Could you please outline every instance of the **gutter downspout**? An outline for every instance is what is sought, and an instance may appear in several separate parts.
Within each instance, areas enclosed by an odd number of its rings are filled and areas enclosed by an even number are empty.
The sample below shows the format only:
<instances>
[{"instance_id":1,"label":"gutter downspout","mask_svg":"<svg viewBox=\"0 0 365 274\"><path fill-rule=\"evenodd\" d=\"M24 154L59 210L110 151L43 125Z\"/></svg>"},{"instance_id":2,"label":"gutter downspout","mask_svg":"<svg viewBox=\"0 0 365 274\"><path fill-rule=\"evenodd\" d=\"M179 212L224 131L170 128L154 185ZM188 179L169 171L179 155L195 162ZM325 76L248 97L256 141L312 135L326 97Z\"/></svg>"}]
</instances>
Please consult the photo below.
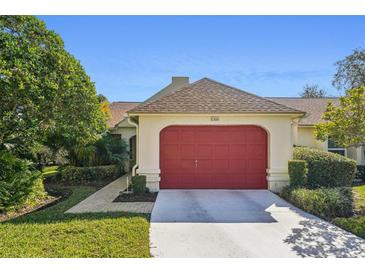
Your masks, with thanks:
<instances>
[{"instance_id":1,"label":"gutter downspout","mask_svg":"<svg viewBox=\"0 0 365 274\"><path fill-rule=\"evenodd\" d=\"M135 176L136 174L136 170L138 166L139 160L139 129L138 124L132 121L130 116L129 118L128 116L128 123L134 126L135 126L136 130L136 162L134 166L132 168L132 176Z\"/></svg>"}]
</instances>

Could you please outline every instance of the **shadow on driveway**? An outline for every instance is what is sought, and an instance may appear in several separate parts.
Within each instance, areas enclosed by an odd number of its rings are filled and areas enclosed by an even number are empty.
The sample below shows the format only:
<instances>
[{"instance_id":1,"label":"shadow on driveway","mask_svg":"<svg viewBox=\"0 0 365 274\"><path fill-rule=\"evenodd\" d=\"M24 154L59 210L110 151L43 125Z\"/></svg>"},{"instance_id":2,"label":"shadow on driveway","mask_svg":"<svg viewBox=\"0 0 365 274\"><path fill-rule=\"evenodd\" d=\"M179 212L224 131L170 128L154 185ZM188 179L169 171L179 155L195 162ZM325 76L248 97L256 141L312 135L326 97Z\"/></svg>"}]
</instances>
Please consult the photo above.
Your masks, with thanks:
<instances>
[{"instance_id":1,"label":"shadow on driveway","mask_svg":"<svg viewBox=\"0 0 365 274\"><path fill-rule=\"evenodd\" d=\"M364 257L365 255L365 244L364 240L333 225L321 220L304 220L299 222L300 228L293 228L291 234L283 241L290 245L292 249L301 257L339 257L343 258Z\"/></svg>"}]
</instances>

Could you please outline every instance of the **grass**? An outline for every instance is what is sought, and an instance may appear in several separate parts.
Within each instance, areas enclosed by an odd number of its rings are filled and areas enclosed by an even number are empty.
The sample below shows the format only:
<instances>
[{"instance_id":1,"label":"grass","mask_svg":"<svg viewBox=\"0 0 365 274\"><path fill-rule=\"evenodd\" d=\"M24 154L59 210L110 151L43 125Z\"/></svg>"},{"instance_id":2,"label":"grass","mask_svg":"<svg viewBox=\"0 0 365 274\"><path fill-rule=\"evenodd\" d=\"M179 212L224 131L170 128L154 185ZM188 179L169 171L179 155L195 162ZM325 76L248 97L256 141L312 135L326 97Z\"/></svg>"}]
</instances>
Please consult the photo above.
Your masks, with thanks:
<instances>
[{"instance_id":1,"label":"grass","mask_svg":"<svg viewBox=\"0 0 365 274\"><path fill-rule=\"evenodd\" d=\"M355 186L351 189L353 189L354 197L354 204L355 212L362 214L364 214L365 212L365 185L358 185L360 186Z\"/></svg>"},{"instance_id":2,"label":"grass","mask_svg":"<svg viewBox=\"0 0 365 274\"><path fill-rule=\"evenodd\" d=\"M52 257L50 258L60 257L149 257L149 224L148 215L137 214L119 213L64 214L65 211L97 190L94 187L86 186L69 187L69 190L73 192L68 198L53 206L0 224L0 257Z\"/></svg>"},{"instance_id":3,"label":"grass","mask_svg":"<svg viewBox=\"0 0 365 274\"><path fill-rule=\"evenodd\" d=\"M42 171L42 175L45 177L49 177L54 175L58 173L58 167L60 166L46 166L48 167L44 167Z\"/></svg>"},{"instance_id":4,"label":"grass","mask_svg":"<svg viewBox=\"0 0 365 274\"><path fill-rule=\"evenodd\" d=\"M354 210L357 216L352 217L348 218L336 218L334 221L335 224L340 227L356 235L365 239L365 185L358 185L360 186L356 186L352 187L354 200Z\"/></svg>"}]
</instances>

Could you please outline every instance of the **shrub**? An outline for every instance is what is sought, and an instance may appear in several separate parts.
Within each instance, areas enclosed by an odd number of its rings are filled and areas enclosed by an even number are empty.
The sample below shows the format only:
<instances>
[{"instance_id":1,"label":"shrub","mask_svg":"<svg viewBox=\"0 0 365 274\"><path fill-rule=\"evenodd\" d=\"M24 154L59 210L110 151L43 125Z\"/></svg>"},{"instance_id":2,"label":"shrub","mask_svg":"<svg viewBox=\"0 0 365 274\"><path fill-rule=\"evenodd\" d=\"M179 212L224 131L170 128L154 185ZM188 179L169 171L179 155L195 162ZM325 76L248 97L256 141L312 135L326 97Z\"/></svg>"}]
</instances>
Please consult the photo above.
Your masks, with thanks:
<instances>
[{"instance_id":1,"label":"shrub","mask_svg":"<svg viewBox=\"0 0 365 274\"><path fill-rule=\"evenodd\" d=\"M32 169L30 162L18 158L6 151L0 151L0 211L7 211L16 209L36 199L44 197L46 195L43 188L43 183L41 179L41 172Z\"/></svg>"},{"instance_id":2,"label":"shrub","mask_svg":"<svg viewBox=\"0 0 365 274\"><path fill-rule=\"evenodd\" d=\"M361 180L364 181L365 181L365 165L358 165L357 167L356 178Z\"/></svg>"},{"instance_id":3,"label":"shrub","mask_svg":"<svg viewBox=\"0 0 365 274\"><path fill-rule=\"evenodd\" d=\"M355 216L357 217L347 218L337 218L334 220L334 224L356 235L365 239L365 216Z\"/></svg>"},{"instance_id":4,"label":"shrub","mask_svg":"<svg viewBox=\"0 0 365 274\"><path fill-rule=\"evenodd\" d=\"M139 175L137 176L133 176L132 179L132 189L135 194L139 194L147 192L146 191L146 176Z\"/></svg>"},{"instance_id":5,"label":"shrub","mask_svg":"<svg viewBox=\"0 0 365 274\"><path fill-rule=\"evenodd\" d=\"M73 182L94 181L100 179L112 178L116 178L123 174L120 166L114 165L109 165L107 166L81 167L69 166L60 167L58 176L61 181L68 182Z\"/></svg>"},{"instance_id":6,"label":"shrub","mask_svg":"<svg viewBox=\"0 0 365 274\"><path fill-rule=\"evenodd\" d=\"M81 166L85 167L116 164L121 164L128 159L127 144L123 139L114 137L110 134L105 134L102 138L91 144L84 146L75 147L69 151L69 157L72 164L76 166Z\"/></svg>"},{"instance_id":7,"label":"shrub","mask_svg":"<svg viewBox=\"0 0 365 274\"><path fill-rule=\"evenodd\" d=\"M282 197L303 210L318 216L327 220L330 220L336 217L348 217L353 215L353 204L352 191L350 187L322 188L313 189L299 188L294 188L289 186L284 188L281 193Z\"/></svg>"},{"instance_id":8,"label":"shrub","mask_svg":"<svg viewBox=\"0 0 365 274\"><path fill-rule=\"evenodd\" d=\"M293 186L307 186L307 181L308 183L307 176L308 170L306 161L302 160L290 160L288 163L288 167L290 180L290 184Z\"/></svg>"},{"instance_id":9,"label":"shrub","mask_svg":"<svg viewBox=\"0 0 365 274\"><path fill-rule=\"evenodd\" d=\"M321 187L332 187L351 186L353 180L354 180L356 169L356 162L353 160L338 154L328 152L315 149L308 148L302 147L295 147L293 157L296 160L303 160L307 162L308 168L308 187L314 188Z\"/></svg>"}]
</instances>

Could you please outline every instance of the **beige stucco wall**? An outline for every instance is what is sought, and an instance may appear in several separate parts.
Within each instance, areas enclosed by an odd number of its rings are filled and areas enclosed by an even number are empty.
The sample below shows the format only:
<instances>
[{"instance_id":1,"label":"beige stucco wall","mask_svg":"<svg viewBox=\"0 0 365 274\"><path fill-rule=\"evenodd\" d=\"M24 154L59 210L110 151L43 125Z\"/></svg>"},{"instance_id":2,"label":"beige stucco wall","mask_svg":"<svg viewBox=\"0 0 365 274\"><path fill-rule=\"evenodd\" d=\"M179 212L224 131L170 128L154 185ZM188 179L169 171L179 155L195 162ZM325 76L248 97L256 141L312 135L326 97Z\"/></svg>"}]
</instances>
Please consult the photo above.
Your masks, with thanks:
<instances>
[{"instance_id":1,"label":"beige stucco wall","mask_svg":"<svg viewBox=\"0 0 365 274\"><path fill-rule=\"evenodd\" d=\"M327 151L328 149L328 145L327 141L323 142L316 140L314 132L315 131L314 127L310 127L308 126L304 127L302 126L298 126L297 138L295 143L296 145L310 147L319 149ZM362 165L365 164L365 160L364 149L363 147L352 147L346 149L346 156L356 161L358 165Z\"/></svg>"},{"instance_id":2,"label":"beige stucco wall","mask_svg":"<svg viewBox=\"0 0 365 274\"><path fill-rule=\"evenodd\" d=\"M314 127L303 127L299 126L298 129L297 137L297 141L296 145L309 147L316 148L323 150L327 150L327 142L323 142L316 140L314 132L315 131Z\"/></svg>"},{"instance_id":3,"label":"beige stucco wall","mask_svg":"<svg viewBox=\"0 0 365 274\"><path fill-rule=\"evenodd\" d=\"M135 135L136 135L136 130L135 126L134 126L129 123L127 118L125 118L114 128L110 129L110 132L113 134L121 134L121 138L129 145L129 139Z\"/></svg>"},{"instance_id":4,"label":"beige stucco wall","mask_svg":"<svg viewBox=\"0 0 365 274\"><path fill-rule=\"evenodd\" d=\"M219 117L219 121L211 121L211 115L204 115L148 116L139 116L139 165L137 173L147 177L147 184L151 191L159 191L160 169L159 165L160 149L159 136L162 129L171 125L255 125L260 126L267 130L268 134L268 181L269 189L276 192L288 183L289 179L287 170L288 162L292 155L292 149L293 145L292 136L291 118L288 116L281 116L269 115L263 116L257 115L253 116L223 115L213 115Z\"/></svg>"}]
</instances>

